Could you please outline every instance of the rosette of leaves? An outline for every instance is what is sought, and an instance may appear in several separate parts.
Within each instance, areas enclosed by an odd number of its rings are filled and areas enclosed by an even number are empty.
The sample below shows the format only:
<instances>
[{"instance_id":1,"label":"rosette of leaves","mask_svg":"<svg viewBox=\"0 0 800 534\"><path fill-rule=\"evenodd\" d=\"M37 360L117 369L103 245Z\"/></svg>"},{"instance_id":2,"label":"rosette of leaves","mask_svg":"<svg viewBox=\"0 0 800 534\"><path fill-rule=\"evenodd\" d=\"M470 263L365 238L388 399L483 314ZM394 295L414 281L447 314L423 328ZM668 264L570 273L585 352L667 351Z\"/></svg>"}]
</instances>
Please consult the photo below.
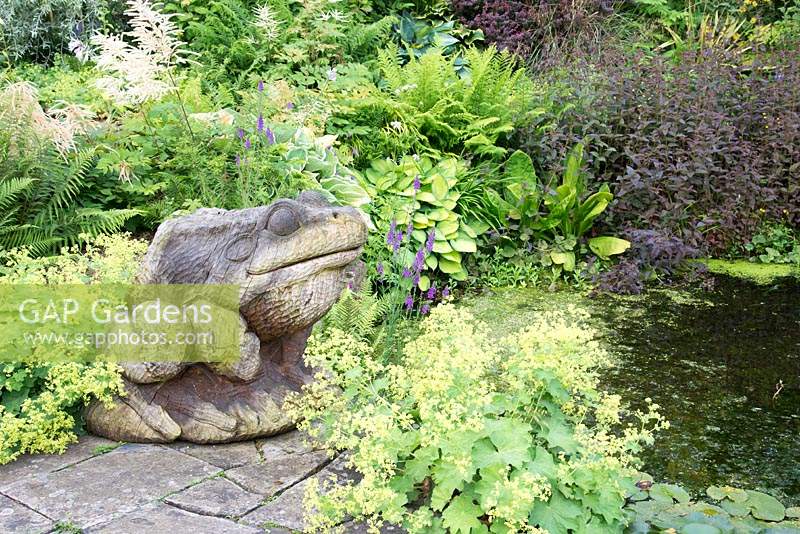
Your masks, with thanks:
<instances>
[{"instance_id":1,"label":"rosette of leaves","mask_svg":"<svg viewBox=\"0 0 800 534\"><path fill-rule=\"evenodd\" d=\"M519 150L511 155L504 165L504 185L501 191L491 190L487 193L494 207L492 211L497 220L504 222L514 233L505 239L500 250L505 257L514 257L520 244L536 240L545 244L536 247L545 252L544 264L568 272L574 271L583 244L581 238L591 229L595 219L605 211L613 197L605 183L598 192L587 195L586 179L581 171L584 146L578 143L567 158L561 184L550 190L538 180L531 158ZM608 260L610 256L620 254L630 247L630 243L626 240L611 236L597 236L589 239L586 243L591 251L602 260Z\"/></svg>"},{"instance_id":2,"label":"rosette of leaves","mask_svg":"<svg viewBox=\"0 0 800 534\"><path fill-rule=\"evenodd\" d=\"M469 74L467 63L460 53L463 49L483 40L484 36L482 30L474 30L456 26L456 21L431 21L417 18L405 11L400 17L398 23L393 27L396 40L400 46L399 54L403 61L409 61L411 53L418 59L432 49L440 49L445 56L457 55L454 66L457 73L462 76Z\"/></svg>"},{"instance_id":3,"label":"rosette of leaves","mask_svg":"<svg viewBox=\"0 0 800 534\"><path fill-rule=\"evenodd\" d=\"M468 223L458 211L458 204L461 194L458 190L459 177L464 171L464 163L453 156L435 160L430 157L405 156L398 163L388 159L374 160L364 174L373 197L384 199L375 207L381 228L387 227L394 219L400 229L412 223L412 238L420 247L424 246L429 232L433 231L435 236L432 252L426 259L426 269L440 272L455 280L462 281L467 278L467 272L463 264L464 255L475 253L477 249L476 239L482 229L478 224Z\"/></svg>"},{"instance_id":4,"label":"rosette of leaves","mask_svg":"<svg viewBox=\"0 0 800 534\"><path fill-rule=\"evenodd\" d=\"M295 131L285 142L285 151L282 155L283 159L282 169L285 174L301 173L317 181L324 192L328 194L330 200L338 204L347 205L358 207L369 203L370 197L358 180L355 173L341 162L337 151L333 146L336 140L336 135L328 135L317 137L309 130L304 127Z\"/></svg>"}]
</instances>

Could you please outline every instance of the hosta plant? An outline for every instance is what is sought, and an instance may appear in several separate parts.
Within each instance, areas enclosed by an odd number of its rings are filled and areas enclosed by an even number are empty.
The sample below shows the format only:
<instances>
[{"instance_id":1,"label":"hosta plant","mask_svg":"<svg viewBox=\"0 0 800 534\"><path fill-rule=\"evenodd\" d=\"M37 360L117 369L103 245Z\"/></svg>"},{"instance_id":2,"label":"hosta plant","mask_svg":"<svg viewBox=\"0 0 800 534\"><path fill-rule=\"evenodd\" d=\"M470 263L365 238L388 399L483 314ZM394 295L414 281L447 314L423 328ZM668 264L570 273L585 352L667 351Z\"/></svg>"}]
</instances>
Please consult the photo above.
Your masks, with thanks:
<instances>
[{"instance_id":1,"label":"hosta plant","mask_svg":"<svg viewBox=\"0 0 800 534\"><path fill-rule=\"evenodd\" d=\"M320 370L316 381L305 388L305 395L288 403L304 430L330 450L349 450L349 465L361 475L360 481L336 487L309 483L306 504L310 511L309 529L327 530L349 516L377 527L384 523L400 524L412 533L619 532L628 521L623 507L636 479L636 456L643 444L652 443L652 432L665 424L651 403L647 412L628 412L623 423L621 397L602 392L596 369L610 362L578 312L542 315L525 330L500 340L491 338L487 328L464 310L448 304L439 306L422 322L420 333L392 358L375 355L371 345L336 328L313 335L305 355L309 364Z\"/></svg>"},{"instance_id":2,"label":"hosta plant","mask_svg":"<svg viewBox=\"0 0 800 534\"><path fill-rule=\"evenodd\" d=\"M381 230L393 222L402 229L409 230L414 241L421 247L429 240L429 233L433 232L434 238L432 252L426 259L427 270L440 272L456 280L465 280L468 274L462 263L464 255L476 252L476 239L481 228L476 224L469 224L458 211L458 202L461 195L458 189L459 177L464 171L463 162L453 157L447 157L436 160L426 156L405 156L398 163L388 159L374 160L364 174L366 182L376 200L373 209Z\"/></svg>"}]
</instances>

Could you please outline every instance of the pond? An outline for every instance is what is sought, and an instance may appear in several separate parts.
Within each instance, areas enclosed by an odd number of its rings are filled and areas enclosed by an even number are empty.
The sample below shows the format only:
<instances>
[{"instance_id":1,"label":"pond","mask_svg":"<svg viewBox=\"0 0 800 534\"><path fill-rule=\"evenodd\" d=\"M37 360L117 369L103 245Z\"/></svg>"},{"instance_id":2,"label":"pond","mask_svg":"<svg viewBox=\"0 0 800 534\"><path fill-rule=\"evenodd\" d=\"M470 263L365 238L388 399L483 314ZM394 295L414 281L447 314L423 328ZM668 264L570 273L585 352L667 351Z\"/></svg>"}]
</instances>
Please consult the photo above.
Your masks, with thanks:
<instances>
[{"instance_id":1,"label":"pond","mask_svg":"<svg viewBox=\"0 0 800 534\"><path fill-rule=\"evenodd\" d=\"M655 446L644 454L644 469L658 480L679 483L697 495L711 484L726 484L770 492L790 506L800 504L800 284L796 278L785 278L763 285L727 276L717 276L714 290L692 292L659 290L635 297L603 296L593 300L576 293L547 293L536 290L503 290L466 300L478 316L484 318L500 335L524 326L532 313L574 304L587 310L612 351L618 356L618 366L603 373L603 380L608 390L621 394L633 407L641 406L647 396L660 405L672 428L660 433Z\"/></svg>"}]
</instances>

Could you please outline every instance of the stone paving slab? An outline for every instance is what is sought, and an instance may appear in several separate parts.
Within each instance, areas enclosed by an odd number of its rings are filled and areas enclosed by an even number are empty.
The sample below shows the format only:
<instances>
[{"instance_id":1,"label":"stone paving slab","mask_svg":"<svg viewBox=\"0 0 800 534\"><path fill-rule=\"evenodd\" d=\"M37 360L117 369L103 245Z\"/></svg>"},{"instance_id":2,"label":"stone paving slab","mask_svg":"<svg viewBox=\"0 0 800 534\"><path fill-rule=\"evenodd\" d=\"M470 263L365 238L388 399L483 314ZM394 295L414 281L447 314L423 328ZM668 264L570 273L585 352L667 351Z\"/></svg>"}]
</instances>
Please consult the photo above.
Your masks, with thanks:
<instances>
[{"instance_id":1,"label":"stone paving slab","mask_svg":"<svg viewBox=\"0 0 800 534\"><path fill-rule=\"evenodd\" d=\"M314 449L306 443L306 436L299 431L293 431L285 434L263 439L256 440L256 445L263 460L267 461L292 454L300 454L310 452Z\"/></svg>"},{"instance_id":2,"label":"stone paving slab","mask_svg":"<svg viewBox=\"0 0 800 534\"><path fill-rule=\"evenodd\" d=\"M270 497L300 481L322 468L329 460L327 454L323 451L316 451L303 454L288 455L277 459L261 463L251 464L226 471L225 476L243 488L251 492L260 494L265 497Z\"/></svg>"},{"instance_id":3,"label":"stone paving slab","mask_svg":"<svg viewBox=\"0 0 800 534\"><path fill-rule=\"evenodd\" d=\"M231 518L237 518L251 511L259 506L263 500L262 496L248 492L225 478L218 477L203 482L166 498L165 502L189 512L211 516Z\"/></svg>"},{"instance_id":4,"label":"stone paving slab","mask_svg":"<svg viewBox=\"0 0 800 534\"><path fill-rule=\"evenodd\" d=\"M85 533L144 534L177 534L234 533L295 534L304 528L303 496L310 477L328 481L335 475L341 480L351 480L353 474L344 468L344 456L331 461L324 451L312 449L299 432L292 432L281 436L233 444L205 446L180 442L168 445L148 444L118 444L101 438L83 437L63 455L43 455L27 456L0 468L0 533L53 533L59 523L76 528ZM361 526L345 525L344 532L361 533Z\"/></svg>"},{"instance_id":5,"label":"stone paving slab","mask_svg":"<svg viewBox=\"0 0 800 534\"><path fill-rule=\"evenodd\" d=\"M25 455L12 463L0 466L0 493L6 487L19 481L24 478L29 478L59 470L101 454L102 448L114 446L118 443L102 438L93 436L82 436L76 444L70 445L64 454L40 455Z\"/></svg>"},{"instance_id":6,"label":"stone paving slab","mask_svg":"<svg viewBox=\"0 0 800 534\"><path fill-rule=\"evenodd\" d=\"M260 452L253 441L236 443L209 445L203 445L184 442L175 442L166 446L202 460L208 463L224 469L228 469L258 462L261 458Z\"/></svg>"},{"instance_id":7,"label":"stone paving slab","mask_svg":"<svg viewBox=\"0 0 800 534\"><path fill-rule=\"evenodd\" d=\"M265 532L260 529L239 524L226 519L195 514L161 503L156 503L144 507L99 526L88 529L85 534L223 534L255 534Z\"/></svg>"},{"instance_id":8,"label":"stone paving slab","mask_svg":"<svg viewBox=\"0 0 800 534\"><path fill-rule=\"evenodd\" d=\"M41 533L50 531L54 524L50 519L11 499L5 496L0 495L0 532L27 534Z\"/></svg>"},{"instance_id":9,"label":"stone paving slab","mask_svg":"<svg viewBox=\"0 0 800 534\"><path fill-rule=\"evenodd\" d=\"M303 499L310 479L316 479L323 483L335 479L344 484L349 480L355 480L357 476L344 466L344 458L339 457L315 475L304 480L290 487L273 500L268 502L241 518L242 523L257 526L268 524L276 525L298 531L305 530Z\"/></svg>"},{"instance_id":10,"label":"stone paving slab","mask_svg":"<svg viewBox=\"0 0 800 534\"><path fill-rule=\"evenodd\" d=\"M26 478L3 489L2 493L50 518L68 520L83 528L106 521L117 515L135 510L145 504L187 487L220 471L217 467L169 448L156 445L124 445L106 454L97 456L54 472Z\"/></svg>"}]
</instances>

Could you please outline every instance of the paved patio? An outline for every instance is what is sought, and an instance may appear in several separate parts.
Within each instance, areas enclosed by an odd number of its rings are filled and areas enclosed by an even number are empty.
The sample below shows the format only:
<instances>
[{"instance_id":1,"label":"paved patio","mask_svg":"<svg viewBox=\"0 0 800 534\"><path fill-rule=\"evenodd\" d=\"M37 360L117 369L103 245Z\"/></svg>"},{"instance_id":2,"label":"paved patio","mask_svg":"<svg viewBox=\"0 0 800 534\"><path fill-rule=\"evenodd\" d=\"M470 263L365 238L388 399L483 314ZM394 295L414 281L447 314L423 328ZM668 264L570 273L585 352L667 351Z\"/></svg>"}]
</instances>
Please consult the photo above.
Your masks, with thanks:
<instances>
[{"instance_id":1,"label":"paved patio","mask_svg":"<svg viewBox=\"0 0 800 534\"><path fill-rule=\"evenodd\" d=\"M307 448L298 432L272 438L226 445L158 444L118 444L98 437L84 436L63 455L27 456L0 468L0 532L20 533L73 532L125 534L129 533L182 534L228 533L235 534L266 533L281 534L302 531L304 527L302 501L306 484L310 477L325 477L335 473L341 479L350 475L342 467L341 460L330 460L324 452ZM347 525L347 532L365 531L361 527Z\"/></svg>"}]
</instances>

